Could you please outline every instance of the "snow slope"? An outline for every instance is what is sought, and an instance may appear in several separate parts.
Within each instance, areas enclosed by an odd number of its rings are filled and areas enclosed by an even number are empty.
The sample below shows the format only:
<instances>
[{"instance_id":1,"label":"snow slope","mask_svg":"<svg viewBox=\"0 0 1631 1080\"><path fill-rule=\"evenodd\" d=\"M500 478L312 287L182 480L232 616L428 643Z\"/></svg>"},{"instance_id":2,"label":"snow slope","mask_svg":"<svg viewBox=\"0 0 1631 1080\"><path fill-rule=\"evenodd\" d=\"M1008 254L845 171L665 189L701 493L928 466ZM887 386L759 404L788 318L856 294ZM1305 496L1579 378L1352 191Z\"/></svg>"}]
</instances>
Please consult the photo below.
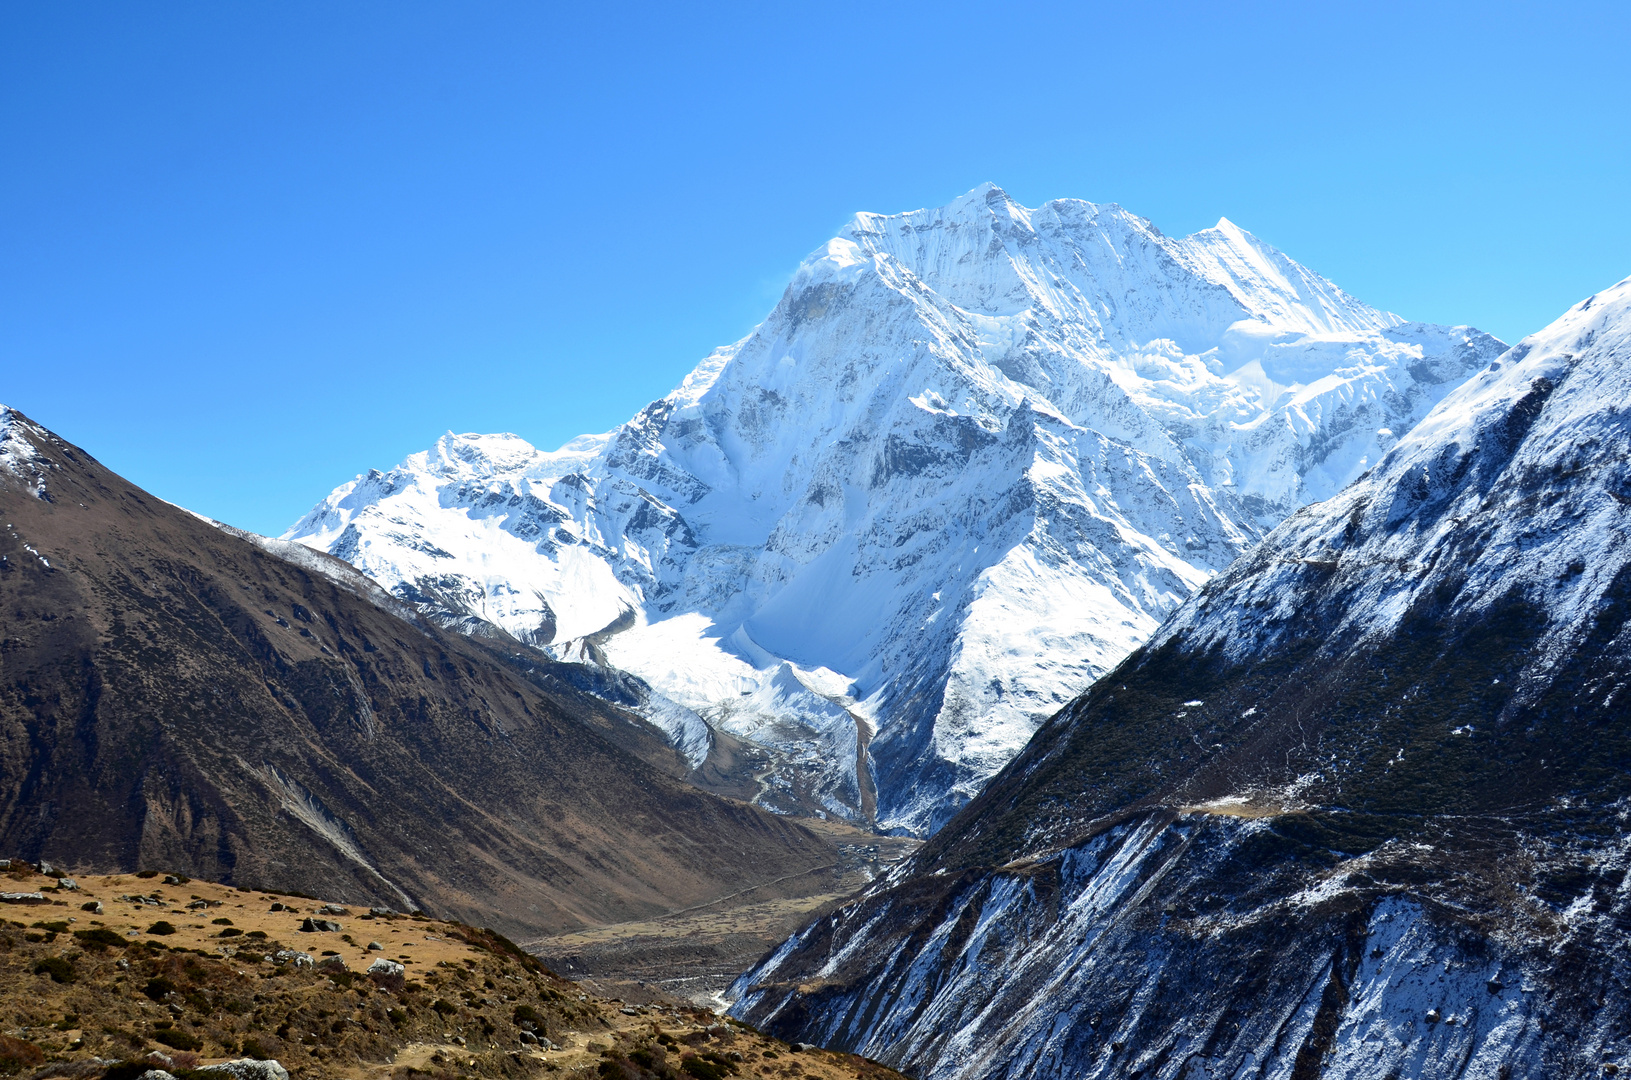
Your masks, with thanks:
<instances>
[{"instance_id":1,"label":"snow slope","mask_svg":"<svg viewBox=\"0 0 1631 1080\"><path fill-rule=\"evenodd\" d=\"M605 657L713 723L791 754L829 811L891 829L931 832L1021 748L1039 723L1148 637L1167 614L1298 505L1331 495L1375 462L1449 390L1504 347L1477 330L1411 324L1367 306L1228 222L1179 240L1115 206L1063 200L1028 210L987 184L941 208L890 216L863 214L803 262L774 312L744 340L710 354L675 390L614 431L543 453L512 435L448 435L387 473L372 472L338 488L285 535L343 558L448 624L491 625L566 657ZM876 782L876 810L866 805L867 774Z\"/></svg>"}]
</instances>

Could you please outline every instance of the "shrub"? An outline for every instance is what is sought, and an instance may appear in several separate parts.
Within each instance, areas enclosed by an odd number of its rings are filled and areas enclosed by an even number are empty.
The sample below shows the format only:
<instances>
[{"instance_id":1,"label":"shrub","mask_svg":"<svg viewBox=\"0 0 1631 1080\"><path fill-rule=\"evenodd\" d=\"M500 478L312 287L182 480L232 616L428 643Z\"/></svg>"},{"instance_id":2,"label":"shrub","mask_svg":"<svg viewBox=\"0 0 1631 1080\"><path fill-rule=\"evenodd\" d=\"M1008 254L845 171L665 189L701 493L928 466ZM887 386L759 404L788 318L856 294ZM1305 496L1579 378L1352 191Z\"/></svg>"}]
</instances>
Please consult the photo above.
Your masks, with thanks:
<instances>
[{"instance_id":1,"label":"shrub","mask_svg":"<svg viewBox=\"0 0 1631 1080\"><path fill-rule=\"evenodd\" d=\"M150 870L138 871L135 876L142 879L149 879L157 877L157 871Z\"/></svg>"},{"instance_id":2,"label":"shrub","mask_svg":"<svg viewBox=\"0 0 1631 1080\"><path fill-rule=\"evenodd\" d=\"M95 951L101 951L113 947L123 947L126 943L124 938L117 932L106 928L98 928L74 931L74 936L81 944L85 948Z\"/></svg>"},{"instance_id":3,"label":"shrub","mask_svg":"<svg viewBox=\"0 0 1631 1080\"><path fill-rule=\"evenodd\" d=\"M387 1017L393 1025L400 1027L407 1023L408 1018L406 1013L401 1008L391 1008L387 1010Z\"/></svg>"},{"instance_id":4,"label":"shrub","mask_svg":"<svg viewBox=\"0 0 1631 1080\"><path fill-rule=\"evenodd\" d=\"M201 1049L204 1044L199 1038L183 1030L172 1028L173 1029L155 1031L154 1036L155 1040L174 1049L185 1051L195 1051Z\"/></svg>"},{"instance_id":5,"label":"shrub","mask_svg":"<svg viewBox=\"0 0 1631 1080\"><path fill-rule=\"evenodd\" d=\"M157 976L148 980L144 988L143 993L154 1001L160 1001L168 995L177 991L177 987L171 980L163 976Z\"/></svg>"},{"instance_id":6,"label":"shrub","mask_svg":"<svg viewBox=\"0 0 1631 1080\"><path fill-rule=\"evenodd\" d=\"M265 931L257 930L251 930L246 933L246 937L259 940L265 940L268 936Z\"/></svg>"},{"instance_id":7,"label":"shrub","mask_svg":"<svg viewBox=\"0 0 1631 1080\"><path fill-rule=\"evenodd\" d=\"M40 921L31 925L35 928L57 933L61 933L66 932L69 928L69 924L65 921Z\"/></svg>"},{"instance_id":8,"label":"shrub","mask_svg":"<svg viewBox=\"0 0 1631 1080\"><path fill-rule=\"evenodd\" d=\"M33 966L33 973L37 975L49 975L53 982L64 984L75 982L75 972L72 963L63 957L49 957L40 960Z\"/></svg>"},{"instance_id":9,"label":"shrub","mask_svg":"<svg viewBox=\"0 0 1631 1080\"><path fill-rule=\"evenodd\" d=\"M225 917L220 917L212 920L212 925L228 926L232 926L234 921L229 918Z\"/></svg>"},{"instance_id":10,"label":"shrub","mask_svg":"<svg viewBox=\"0 0 1631 1080\"><path fill-rule=\"evenodd\" d=\"M168 921L161 920L154 923L148 928L147 933L159 936L173 935L177 932L176 927Z\"/></svg>"},{"instance_id":11,"label":"shrub","mask_svg":"<svg viewBox=\"0 0 1631 1080\"><path fill-rule=\"evenodd\" d=\"M220 931L216 936L219 938L229 938L243 935L243 930L230 926Z\"/></svg>"},{"instance_id":12,"label":"shrub","mask_svg":"<svg viewBox=\"0 0 1631 1080\"><path fill-rule=\"evenodd\" d=\"M523 1003L516 1006L513 1011L512 1018L514 1023L518 1025L524 1022L530 1022L541 1030L545 1027L545 1018L540 1014L531 1005Z\"/></svg>"},{"instance_id":13,"label":"shrub","mask_svg":"<svg viewBox=\"0 0 1631 1080\"><path fill-rule=\"evenodd\" d=\"M0 1075L9 1075L27 1068L33 1068L42 1065L44 1061L44 1051L34 1044L0 1033Z\"/></svg>"},{"instance_id":14,"label":"shrub","mask_svg":"<svg viewBox=\"0 0 1631 1080\"><path fill-rule=\"evenodd\" d=\"M249 1037L244 1039L242 1045L242 1051L243 1055L255 1060L268 1060L272 1058L258 1038Z\"/></svg>"},{"instance_id":15,"label":"shrub","mask_svg":"<svg viewBox=\"0 0 1631 1080\"><path fill-rule=\"evenodd\" d=\"M446 1016L451 1015L457 1012L457 1008L444 999L437 999L431 1006L434 1011L440 1015Z\"/></svg>"}]
</instances>

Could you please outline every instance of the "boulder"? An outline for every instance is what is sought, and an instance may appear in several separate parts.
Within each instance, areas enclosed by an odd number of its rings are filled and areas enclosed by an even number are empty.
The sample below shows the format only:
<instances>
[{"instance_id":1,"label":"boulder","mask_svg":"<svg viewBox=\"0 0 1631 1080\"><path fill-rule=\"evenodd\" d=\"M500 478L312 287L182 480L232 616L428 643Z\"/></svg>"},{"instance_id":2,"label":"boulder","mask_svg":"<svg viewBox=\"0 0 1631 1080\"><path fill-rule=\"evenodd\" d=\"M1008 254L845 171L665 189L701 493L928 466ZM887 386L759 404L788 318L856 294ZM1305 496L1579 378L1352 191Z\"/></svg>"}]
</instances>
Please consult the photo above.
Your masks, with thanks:
<instances>
[{"instance_id":1,"label":"boulder","mask_svg":"<svg viewBox=\"0 0 1631 1080\"><path fill-rule=\"evenodd\" d=\"M273 956L274 963L279 965L287 963L297 968L314 966L315 961L311 954L305 952L284 949L276 952Z\"/></svg>"},{"instance_id":2,"label":"boulder","mask_svg":"<svg viewBox=\"0 0 1631 1080\"><path fill-rule=\"evenodd\" d=\"M50 903L49 899L39 892L0 892L0 903L28 905L41 905Z\"/></svg>"},{"instance_id":3,"label":"boulder","mask_svg":"<svg viewBox=\"0 0 1631 1080\"><path fill-rule=\"evenodd\" d=\"M340 955L326 957L316 963L316 970L330 972L348 972L349 969Z\"/></svg>"},{"instance_id":4,"label":"boulder","mask_svg":"<svg viewBox=\"0 0 1631 1080\"><path fill-rule=\"evenodd\" d=\"M81 910L90 913L99 915L104 913L103 904L99 901L92 901L81 905Z\"/></svg>"},{"instance_id":5,"label":"boulder","mask_svg":"<svg viewBox=\"0 0 1631 1080\"><path fill-rule=\"evenodd\" d=\"M340 932L342 928L341 924L330 920L313 918L305 918L300 927L300 932Z\"/></svg>"},{"instance_id":6,"label":"boulder","mask_svg":"<svg viewBox=\"0 0 1631 1080\"><path fill-rule=\"evenodd\" d=\"M289 1080L288 1070L276 1060L259 1060L244 1058L199 1068L193 1075L198 1080Z\"/></svg>"},{"instance_id":7,"label":"boulder","mask_svg":"<svg viewBox=\"0 0 1631 1080\"><path fill-rule=\"evenodd\" d=\"M383 945L376 941L367 942L366 951L383 951Z\"/></svg>"},{"instance_id":8,"label":"boulder","mask_svg":"<svg viewBox=\"0 0 1631 1080\"><path fill-rule=\"evenodd\" d=\"M59 890L70 891L76 891L79 887L75 879L66 877L58 879L57 886Z\"/></svg>"},{"instance_id":9,"label":"boulder","mask_svg":"<svg viewBox=\"0 0 1631 1080\"><path fill-rule=\"evenodd\" d=\"M405 968L403 964L382 957L374 960L366 970L365 974L381 988L393 991L400 991L405 984Z\"/></svg>"},{"instance_id":10,"label":"boulder","mask_svg":"<svg viewBox=\"0 0 1631 1080\"><path fill-rule=\"evenodd\" d=\"M318 914L324 915L347 916L351 913L345 907L335 904L327 904L318 909Z\"/></svg>"}]
</instances>

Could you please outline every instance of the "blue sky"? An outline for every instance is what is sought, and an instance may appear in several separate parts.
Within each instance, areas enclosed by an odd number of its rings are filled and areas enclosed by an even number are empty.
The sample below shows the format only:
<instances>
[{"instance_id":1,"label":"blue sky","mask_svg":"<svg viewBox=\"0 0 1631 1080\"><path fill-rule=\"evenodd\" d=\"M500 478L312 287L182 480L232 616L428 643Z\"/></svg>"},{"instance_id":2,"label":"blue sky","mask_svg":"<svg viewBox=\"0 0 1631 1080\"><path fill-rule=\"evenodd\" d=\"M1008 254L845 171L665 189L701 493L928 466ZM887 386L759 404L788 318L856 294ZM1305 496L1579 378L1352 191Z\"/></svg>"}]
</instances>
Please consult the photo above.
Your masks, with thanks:
<instances>
[{"instance_id":1,"label":"blue sky","mask_svg":"<svg viewBox=\"0 0 1631 1080\"><path fill-rule=\"evenodd\" d=\"M369 467L386 467L448 430L513 431L545 447L614 425L669 388L712 347L739 338L773 306L794 266L858 210L889 212L942 203L988 179L1031 206L1056 196L1118 202L1177 234L1229 217L1369 302L1417 320L1472 323L1512 341L1631 271L1631 7L1623 4L766 4L280 3L5 4L0 12L0 401L27 412L160 496L250 529L277 534L334 485Z\"/></svg>"}]
</instances>

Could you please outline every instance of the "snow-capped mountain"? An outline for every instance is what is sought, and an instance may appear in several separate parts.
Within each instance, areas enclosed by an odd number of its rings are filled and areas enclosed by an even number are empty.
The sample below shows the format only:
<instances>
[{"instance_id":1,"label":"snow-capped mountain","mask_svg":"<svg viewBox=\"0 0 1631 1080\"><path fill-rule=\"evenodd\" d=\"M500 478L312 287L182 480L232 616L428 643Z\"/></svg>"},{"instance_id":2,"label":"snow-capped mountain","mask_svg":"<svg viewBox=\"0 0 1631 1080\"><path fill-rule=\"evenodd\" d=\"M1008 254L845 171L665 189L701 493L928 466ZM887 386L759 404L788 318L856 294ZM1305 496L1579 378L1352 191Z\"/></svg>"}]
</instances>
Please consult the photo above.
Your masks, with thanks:
<instances>
[{"instance_id":1,"label":"snow-capped mountain","mask_svg":"<svg viewBox=\"0 0 1631 1080\"><path fill-rule=\"evenodd\" d=\"M863 214L803 263L773 313L744 340L709 355L676 389L618 429L543 453L512 435L451 435L387 473L372 472L340 487L285 534L345 559L442 620L476 631L490 625L563 656L603 658L654 686L672 730L706 754L695 717L780 754L761 801L792 796L887 829L932 832L1023 746L1039 723L1148 637L1164 617L1298 505L1331 495L1382 457L1436 402L1505 347L1477 330L1411 324L1367 306L1229 222L1178 240L1116 206L1062 200L1029 210L988 184L942 208L889 216Z\"/></svg>"},{"instance_id":2,"label":"snow-capped mountain","mask_svg":"<svg viewBox=\"0 0 1631 1080\"><path fill-rule=\"evenodd\" d=\"M1332 499L1300 510L1173 615L1147 645L1038 730L1033 742L912 860L850 904L814 921L737 983L735 1014L779 1035L871 1055L930 1080L1079 1077L1199 1078L1600 1077L1626 1068L1631 1055L1631 702L1631 411L1631 278L1587 300L1500 357L1446 399L1369 472Z\"/></svg>"}]
</instances>

